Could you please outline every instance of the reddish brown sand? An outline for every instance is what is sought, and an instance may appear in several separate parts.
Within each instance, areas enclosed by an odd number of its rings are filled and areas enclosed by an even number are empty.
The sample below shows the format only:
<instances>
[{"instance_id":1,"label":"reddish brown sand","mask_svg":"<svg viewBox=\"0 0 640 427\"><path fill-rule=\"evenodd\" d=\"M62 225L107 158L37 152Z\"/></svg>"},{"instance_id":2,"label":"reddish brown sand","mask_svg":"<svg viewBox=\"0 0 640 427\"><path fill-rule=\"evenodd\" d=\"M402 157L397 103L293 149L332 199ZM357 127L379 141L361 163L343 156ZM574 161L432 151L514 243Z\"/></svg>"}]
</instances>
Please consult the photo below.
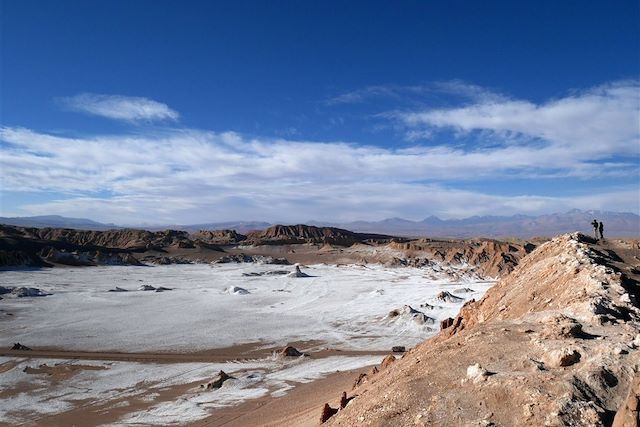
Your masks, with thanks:
<instances>
[{"instance_id":1,"label":"reddish brown sand","mask_svg":"<svg viewBox=\"0 0 640 427\"><path fill-rule=\"evenodd\" d=\"M342 391L346 391L349 396L354 382L360 372L368 371L368 366L357 370L334 373L322 379L309 383L297 385L294 389L284 396L276 398L268 396L248 401L240 405L218 410L210 417L190 425L196 427L215 427L219 426L230 427L265 426L318 426L322 407L327 402L333 407L338 407Z\"/></svg>"},{"instance_id":2,"label":"reddish brown sand","mask_svg":"<svg viewBox=\"0 0 640 427\"><path fill-rule=\"evenodd\" d=\"M336 373L311 383L293 384L295 388L282 397L267 396L242 403L238 406L219 409L212 412L212 416L193 424L199 426L311 425L317 425L322 405L329 401L336 405L342 391L350 391L358 372L354 371ZM64 380L85 369L105 369L97 366L83 365L42 365L38 359L83 360L112 361L147 363L223 362L267 357L282 347L265 347L264 343L252 343L220 349L214 349L191 353L111 353L67 351L59 349L36 348L31 351L21 351L5 350L0 352L1 356L33 360L33 365L25 372L35 374L46 374L52 384ZM191 393L201 382L195 382L153 390L158 396L151 400L133 397L126 397L100 402L93 400L79 401L74 409L50 416L34 414L26 425L69 426L93 426L117 422L128 414L144 410L165 401L173 401L184 395ZM333 356L384 355L386 352L371 352L343 351L324 348L319 341L304 341L289 344L318 358ZM0 392L0 399L31 391L29 383L21 383ZM14 360L0 364L0 374L16 366Z\"/></svg>"}]
</instances>

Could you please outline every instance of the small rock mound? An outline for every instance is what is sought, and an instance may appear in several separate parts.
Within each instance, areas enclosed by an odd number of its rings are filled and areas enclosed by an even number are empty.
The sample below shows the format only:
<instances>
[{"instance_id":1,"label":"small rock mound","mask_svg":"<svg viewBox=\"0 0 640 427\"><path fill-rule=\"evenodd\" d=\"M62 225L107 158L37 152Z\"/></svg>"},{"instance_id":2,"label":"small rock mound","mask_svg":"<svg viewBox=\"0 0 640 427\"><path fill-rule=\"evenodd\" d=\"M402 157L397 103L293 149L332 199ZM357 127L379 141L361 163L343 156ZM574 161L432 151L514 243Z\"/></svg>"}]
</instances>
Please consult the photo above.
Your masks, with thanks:
<instances>
[{"instance_id":1,"label":"small rock mound","mask_svg":"<svg viewBox=\"0 0 640 427\"><path fill-rule=\"evenodd\" d=\"M415 309L408 305L406 305L399 309L395 309L389 312L387 316L388 319L400 318L409 319L420 325L429 324L433 324L435 321L435 319L428 316L422 312Z\"/></svg>"},{"instance_id":2,"label":"small rock mound","mask_svg":"<svg viewBox=\"0 0 640 427\"><path fill-rule=\"evenodd\" d=\"M32 349L26 346L19 343L14 343L11 349L11 350L26 351L31 351Z\"/></svg>"},{"instance_id":3,"label":"small rock mound","mask_svg":"<svg viewBox=\"0 0 640 427\"><path fill-rule=\"evenodd\" d=\"M255 277L270 276L285 275L290 274L290 272L285 270L273 270L275 271L256 272L252 272L242 273L242 276L249 277Z\"/></svg>"},{"instance_id":4,"label":"small rock mound","mask_svg":"<svg viewBox=\"0 0 640 427\"><path fill-rule=\"evenodd\" d=\"M430 310L433 310L439 307L432 305L428 303L423 303L418 307Z\"/></svg>"},{"instance_id":5,"label":"small rock mound","mask_svg":"<svg viewBox=\"0 0 640 427\"><path fill-rule=\"evenodd\" d=\"M290 346L286 346L278 352L278 355L285 357L295 357L308 356L308 354L304 353L301 352L294 347Z\"/></svg>"},{"instance_id":6,"label":"small rock mound","mask_svg":"<svg viewBox=\"0 0 640 427\"><path fill-rule=\"evenodd\" d=\"M19 287L15 288L11 291L11 294L19 298L28 297L39 297L52 295L37 288L29 287Z\"/></svg>"},{"instance_id":7,"label":"small rock mound","mask_svg":"<svg viewBox=\"0 0 640 427\"><path fill-rule=\"evenodd\" d=\"M441 292L437 294L435 298L440 301L453 303L462 302L464 299L460 297L454 295L446 291L441 291Z\"/></svg>"},{"instance_id":8,"label":"small rock mound","mask_svg":"<svg viewBox=\"0 0 640 427\"><path fill-rule=\"evenodd\" d=\"M542 338L564 338L579 337L584 334L581 323L574 319L561 314L553 314L543 319L543 323L545 327L541 334Z\"/></svg>"},{"instance_id":9,"label":"small rock mound","mask_svg":"<svg viewBox=\"0 0 640 427\"><path fill-rule=\"evenodd\" d=\"M201 388L208 390L218 389L221 388L224 383L225 382L230 379L234 379L236 378L230 376L223 371L219 371L218 376L212 381L205 384L201 384L200 387Z\"/></svg>"},{"instance_id":10,"label":"small rock mound","mask_svg":"<svg viewBox=\"0 0 640 427\"><path fill-rule=\"evenodd\" d=\"M544 360L545 364L552 367L563 367L572 365L580 361L581 355L577 350L568 348L561 348L563 349L553 350L546 354Z\"/></svg>"},{"instance_id":11,"label":"small rock mound","mask_svg":"<svg viewBox=\"0 0 640 427\"><path fill-rule=\"evenodd\" d=\"M300 270L300 266L299 264L295 264L295 271L292 272L288 274L288 277L296 277L300 278L305 277L310 277L308 274L304 273Z\"/></svg>"},{"instance_id":12,"label":"small rock mound","mask_svg":"<svg viewBox=\"0 0 640 427\"><path fill-rule=\"evenodd\" d=\"M247 290L243 288L235 286L231 286L227 288L226 287L225 292L232 295L246 295L251 293Z\"/></svg>"}]
</instances>

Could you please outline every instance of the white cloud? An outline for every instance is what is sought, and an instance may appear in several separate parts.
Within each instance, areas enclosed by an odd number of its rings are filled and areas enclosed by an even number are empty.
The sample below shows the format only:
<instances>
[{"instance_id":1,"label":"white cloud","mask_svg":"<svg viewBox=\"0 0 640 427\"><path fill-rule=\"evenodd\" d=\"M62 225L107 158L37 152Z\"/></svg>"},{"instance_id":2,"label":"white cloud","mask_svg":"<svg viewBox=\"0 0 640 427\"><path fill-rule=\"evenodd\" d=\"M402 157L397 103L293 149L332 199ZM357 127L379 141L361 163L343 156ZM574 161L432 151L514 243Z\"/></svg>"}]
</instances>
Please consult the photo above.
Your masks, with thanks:
<instances>
[{"instance_id":1,"label":"white cloud","mask_svg":"<svg viewBox=\"0 0 640 427\"><path fill-rule=\"evenodd\" d=\"M330 98L325 101L325 105L356 104L361 103L371 98L380 97L398 97L398 92L402 91L402 87L391 85L375 85L340 94Z\"/></svg>"},{"instance_id":2,"label":"white cloud","mask_svg":"<svg viewBox=\"0 0 640 427\"><path fill-rule=\"evenodd\" d=\"M384 98L400 100L413 97L417 100L426 96L431 97L440 97L444 94L450 96L452 95L458 98L477 101L502 100L507 98L493 90L460 80L449 80L447 81L439 81L427 84L409 85L397 85L393 84L379 85L373 85L343 93L329 98L325 102L326 105L333 106L343 104L358 104L367 102L375 98Z\"/></svg>"},{"instance_id":3,"label":"white cloud","mask_svg":"<svg viewBox=\"0 0 640 427\"><path fill-rule=\"evenodd\" d=\"M640 81L620 81L539 104L524 100L494 99L485 99L471 105L455 108L435 109L413 112L396 113L393 115L409 128L408 132L414 132L418 129L431 130L438 128L449 128L459 132L485 131L495 138L509 138L511 142L529 145L533 137L545 142L551 150L573 150L577 157L595 160L616 154L637 156L640 151L639 115L640 97Z\"/></svg>"},{"instance_id":4,"label":"white cloud","mask_svg":"<svg viewBox=\"0 0 640 427\"><path fill-rule=\"evenodd\" d=\"M520 196L499 196L457 189L454 184L466 180L545 176L589 176L637 173L637 164L593 165L588 158L560 148L551 150L532 147L500 147L489 150L465 151L444 146L429 147L419 146L398 150L336 142L330 143L248 138L232 132L218 133L185 129L170 130L147 135L117 135L82 138L67 138L20 128L1 128L0 168L2 172L2 187L14 191L57 192L67 194L58 201L21 206L25 213L85 216L108 222L190 223L237 219L260 219L279 221L378 219L395 216L419 219L431 214L447 217L464 217L476 214L541 213L576 207L637 211L636 189L620 189L584 197L559 198L531 195L524 188ZM107 191L111 196L96 196Z\"/></svg>"},{"instance_id":5,"label":"white cloud","mask_svg":"<svg viewBox=\"0 0 640 427\"><path fill-rule=\"evenodd\" d=\"M132 97L116 95L108 95L87 93L83 93L75 96L61 99L60 102L67 108L71 110L108 118L112 119L132 122L145 121L170 120L178 120L179 114L163 103L143 97Z\"/></svg>"},{"instance_id":6,"label":"white cloud","mask_svg":"<svg viewBox=\"0 0 640 427\"><path fill-rule=\"evenodd\" d=\"M377 219L396 216L418 219L433 214L446 218L488 214L541 213L580 208L639 212L637 186L614 188L615 178L639 177L638 82L617 82L540 104L498 96L479 87L456 81L441 84L441 89L464 94L473 104L457 108L409 112L393 116L401 121L413 146L398 149L341 142L312 142L291 139L251 138L232 132L218 133L191 129L145 130L145 134L102 135L73 138L14 127L0 128L0 180L2 188L17 192L60 193L59 201L22 205L23 214L53 214L85 216L109 222L197 223L217 220L258 219L282 221ZM511 197L460 189L464 185L491 180L536 182L538 188L561 185L566 177L592 182L597 179L612 183L609 188L583 196L569 187L562 198L531 193L525 186ZM495 143L488 145L416 143L429 138L440 128L452 129L459 133L482 132Z\"/></svg>"}]
</instances>

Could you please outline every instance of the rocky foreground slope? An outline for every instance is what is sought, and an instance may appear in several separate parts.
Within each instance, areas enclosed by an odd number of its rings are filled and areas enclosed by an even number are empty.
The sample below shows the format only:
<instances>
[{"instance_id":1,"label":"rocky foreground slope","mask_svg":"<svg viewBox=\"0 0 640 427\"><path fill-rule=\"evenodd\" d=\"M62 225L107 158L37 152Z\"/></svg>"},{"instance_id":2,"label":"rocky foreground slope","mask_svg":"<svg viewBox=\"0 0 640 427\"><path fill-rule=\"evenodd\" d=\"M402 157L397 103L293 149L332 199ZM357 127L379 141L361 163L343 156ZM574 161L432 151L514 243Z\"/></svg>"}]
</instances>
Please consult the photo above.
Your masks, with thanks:
<instances>
[{"instance_id":1,"label":"rocky foreground slope","mask_svg":"<svg viewBox=\"0 0 640 427\"><path fill-rule=\"evenodd\" d=\"M521 261L514 271L489 290L482 300L466 304L455 319L444 321L439 335L414 348L397 361L388 357L380 368L361 376L354 387L342 401L346 406L328 419L328 426L609 426L638 426L640 350L640 319L639 298L640 248L638 241L616 241L600 244L578 233L558 237L542 245ZM331 415L339 405L338 401L323 409L323 415Z\"/></svg>"}]
</instances>

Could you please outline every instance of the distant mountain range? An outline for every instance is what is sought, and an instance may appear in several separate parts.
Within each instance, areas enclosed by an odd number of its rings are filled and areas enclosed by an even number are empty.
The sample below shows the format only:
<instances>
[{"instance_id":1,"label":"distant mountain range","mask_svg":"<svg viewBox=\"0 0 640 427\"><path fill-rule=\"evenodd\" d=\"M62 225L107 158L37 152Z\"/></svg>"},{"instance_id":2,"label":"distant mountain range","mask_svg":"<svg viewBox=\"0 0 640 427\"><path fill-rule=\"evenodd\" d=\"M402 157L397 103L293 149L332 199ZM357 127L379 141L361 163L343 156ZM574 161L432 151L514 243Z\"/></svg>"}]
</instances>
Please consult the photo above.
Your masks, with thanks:
<instances>
[{"instance_id":1,"label":"distant mountain range","mask_svg":"<svg viewBox=\"0 0 640 427\"><path fill-rule=\"evenodd\" d=\"M443 220L434 216L429 217L421 221L411 221L399 218L393 218L375 222L358 221L331 225L359 232L378 233L405 236L453 237L459 238L482 237L520 237L527 238L537 236L553 236L567 232L580 231L589 235L593 233L591 222L595 219L604 223L604 237L640 236L640 218L637 214L600 211L583 211L575 209L564 213L558 213L535 216L520 215L506 216L475 216L463 219L453 220Z\"/></svg>"},{"instance_id":2,"label":"distant mountain range","mask_svg":"<svg viewBox=\"0 0 640 427\"><path fill-rule=\"evenodd\" d=\"M558 213L535 216L520 215L506 216L475 216L463 219L445 220L432 216L420 221L412 221L400 218L392 218L379 221L359 221L340 223L309 221L308 225L337 227L361 233L375 233L413 237L419 236L463 238L478 237L518 237L527 238L537 236L549 236L576 231L592 234L591 221L596 219L604 223L605 237L640 236L640 216L633 213L626 213L599 211L584 211L575 209L564 213ZM28 227L47 227L95 230L104 230L116 228L123 228L113 224L105 224L82 218L71 218L52 215L50 216L22 217L8 218L0 216L0 223ZM257 221L240 221L238 222L220 222L189 225L144 226L136 227L151 230L173 229L194 232L201 230L226 229L233 229L240 233L264 229L274 224Z\"/></svg>"},{"instance_id":3,"label":"distant mountain range","mask_svg":"<svg viewBox=\"0 0 640 427\"><path fill-rule=\"evenodd\" d=\"M66 228L103 231L104 230L116 228L121 228L114 224L106 224L83 218L77 218L65 217L57 215L47 215L45 216L17 217L0 217L0 223L5 224L26 227L33 227L42 228L46 227L57 228Z\"/></svg>"}]
</instances>

